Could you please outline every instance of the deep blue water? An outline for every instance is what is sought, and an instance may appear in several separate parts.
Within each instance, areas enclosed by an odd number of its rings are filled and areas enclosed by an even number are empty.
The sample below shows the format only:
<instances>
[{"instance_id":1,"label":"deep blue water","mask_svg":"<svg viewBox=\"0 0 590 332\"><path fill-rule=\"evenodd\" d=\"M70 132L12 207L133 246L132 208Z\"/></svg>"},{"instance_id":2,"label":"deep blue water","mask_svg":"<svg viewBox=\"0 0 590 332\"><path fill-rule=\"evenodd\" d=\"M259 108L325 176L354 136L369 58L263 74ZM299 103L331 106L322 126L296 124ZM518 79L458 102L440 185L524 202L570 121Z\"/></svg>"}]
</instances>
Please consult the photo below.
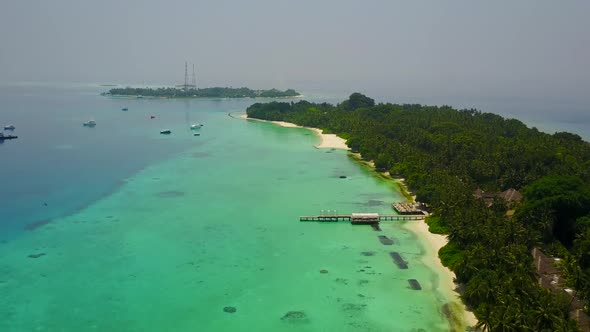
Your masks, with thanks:
<instances>
[{"instance_id":1,"label":"deep blue water","mask_svg":"<svg viewBox=\"0 0 590 332\"><path fill-rule=\"evenodd\" d=\"M109 87L89 86L58 86L20 85L22 86L0 86L0 125L15 124L19 139L0 143L0 240L6 240L27 228L54 218L72 213L114 190L128 177L150 164L170 157L193 146L206 142L206 137L193 138L188 128L192 122L207 122L207 111L243 111L254 100L217 100L213 99L193 100L176 100L113 98L99 95ZM164 128L171 128L175 134L184 130L186 135L163 136L158 132ZM95 118L98 125L94 128L83 127L82 122ZM126 112L121 110L124 106L130 109ZM150 121L150 115L155 115L156 119Z\"/></svg>"}]
</instances>

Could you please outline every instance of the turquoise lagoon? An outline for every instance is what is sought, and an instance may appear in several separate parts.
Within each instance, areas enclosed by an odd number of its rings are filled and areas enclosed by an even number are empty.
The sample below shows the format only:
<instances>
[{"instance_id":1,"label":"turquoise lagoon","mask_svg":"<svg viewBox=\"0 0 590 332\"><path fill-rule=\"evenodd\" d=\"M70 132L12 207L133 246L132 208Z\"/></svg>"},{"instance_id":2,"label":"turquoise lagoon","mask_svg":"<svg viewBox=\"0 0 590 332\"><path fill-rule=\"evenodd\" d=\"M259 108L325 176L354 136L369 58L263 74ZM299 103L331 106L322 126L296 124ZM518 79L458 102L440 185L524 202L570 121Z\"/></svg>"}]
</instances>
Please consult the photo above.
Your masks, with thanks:
<instances>
[{"instance_id":1,"label":"turquoise lagoon","mask_svg":"<svg viewBox=\"0 0 590 332\"><path fill-rule=\"evenodd\" d=\"M391 213L390 202L404 200L394 184L378 177L349 157L346 151L314 149L318 139L311 131L231 118L228 113L243 112L253 100L141 100L103 98L95 95L96 89L87 88L57 98L55 93L35 94L31 103L21 108L29 116L19 118L17 99L4 98L3 105L13 105L16 111L1 113L3 122L8 115L18 119L23 139L1 145L3 190L1 213L11 218L0 223L3 235L0 249L0 331L446 331L449 327L440 307L449 301L438 286L437 271L421 262L426 252L422 240L398 223L386 223L378 233L369 227L338 223L323 224L298 222L298 216L329 210L340 213L361 212ZM399 270L388 254L397 250L409 263L409 270ZM193 121L206 123L199 137L193 137L187 126ZM412 291L407 284L410 277L419 280L424 290ZM97 128L82 128L80 123L90 117L97 119ZM380 244L378 234L395 239L392 247ZM159 128L171 128L172 136L158 135ZM35 130L27 130L25 120L33 118ZM235 307L235 313L224 312L224 307Z\"/></svg>"}]
</instances>

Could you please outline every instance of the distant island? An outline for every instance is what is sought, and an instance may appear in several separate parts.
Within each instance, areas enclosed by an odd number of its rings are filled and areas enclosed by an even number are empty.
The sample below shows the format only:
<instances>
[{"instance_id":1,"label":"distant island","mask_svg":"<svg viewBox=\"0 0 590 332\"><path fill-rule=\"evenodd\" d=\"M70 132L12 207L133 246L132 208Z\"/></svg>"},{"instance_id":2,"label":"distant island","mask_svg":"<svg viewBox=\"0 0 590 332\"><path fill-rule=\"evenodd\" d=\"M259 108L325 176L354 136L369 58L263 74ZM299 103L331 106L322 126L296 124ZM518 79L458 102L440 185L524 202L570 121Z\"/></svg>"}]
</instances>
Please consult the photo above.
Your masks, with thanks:
<instances>
[{"instance_id":1,"label":"distant island","mask_svg":"<svg viewBox=\"0 0 590 332\"><path fill-rule=\"evenodd\" d=\"M114 88L102 94L106 96L123 96L146 97L171 98L254 98L258 97L269 98L274 98L297 97L301 94L293 89L288 89L284 91L275 89L265 90L254 90L244 87L240 88L222 87L201 88L197 89L193 88L188 89L171 87L153 88L135 88L128 87L124 88Z\"/></svg>"}]
</instances>

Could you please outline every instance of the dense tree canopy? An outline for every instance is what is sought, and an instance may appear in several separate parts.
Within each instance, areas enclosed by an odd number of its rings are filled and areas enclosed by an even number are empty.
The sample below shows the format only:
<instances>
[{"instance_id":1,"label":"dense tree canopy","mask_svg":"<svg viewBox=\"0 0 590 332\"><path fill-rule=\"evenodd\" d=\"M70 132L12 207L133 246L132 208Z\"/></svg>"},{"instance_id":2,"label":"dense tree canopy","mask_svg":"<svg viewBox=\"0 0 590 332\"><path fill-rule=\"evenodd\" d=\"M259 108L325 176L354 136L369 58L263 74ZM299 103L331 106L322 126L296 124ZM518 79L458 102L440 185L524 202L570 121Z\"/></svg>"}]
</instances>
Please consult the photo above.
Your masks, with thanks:
<instances>
[{"instance_id":1,"label":"dense tree canopy","mask_svg":"<svg viewBox=\"0 0 590 332\"><path fill-rule=\"evenodd\" d=\"M375 161L376 167L404 178L419 200L429 204L437 218L434 222L436 229L448 232L449 244L439 252L441 260L455 272L458 280L465 285L464 301L474 309L482 328L494 331L576 331L575 325L568 318L569 303L539 287L535 279L530 250L534 245L545 245L557 242L568 248L576 275L574 282L585 290L584 280L590 280L590 188L590 145L577 135L569 133L548 134L529 128L520 121L472 109L456 110L447 106L424 106L416 104L375 104L373 100L356 92L337 106L304 101L287 103L276 102L255 104L247 109L248 117L292 122L300 125L321 128L346 138L348 146L366 159ZM490 208L472 195L477 187L492 192L514 188L523 190L524 200L514 217L507 217L508 208L502 199L496 198Z\"/></svg>"},{"instance_id":2,"label":"dense tree canopy","mask_svg":"<svg viewBox=\"0 0 590 332\"><path fill-rule=\"evenodd\" d=\"M518 209L519 217L533 230L540 230L544 232L539 234L544 240L550 240L554 237L567 247L571 247L577 232L581 231L582 225L575 220L590 213L590 185L582 181L579 177L569 176L548 176L537 181L526 187L524 194L526 199L525 203Z\"/></svg>"},{"instance_id":3,"label":"dense tree canopy","mask_svg":"<svg viewBox=\"0 0 590 332\"><path fill-rule=\"evenodd\" d=\"M349 99L342 102L339 106L344 109L354 110L360 108L362 108L373 107L375 104L374 100L362 94L358 93L353 93L349 98Z\"/></svg>"}]
</instances>

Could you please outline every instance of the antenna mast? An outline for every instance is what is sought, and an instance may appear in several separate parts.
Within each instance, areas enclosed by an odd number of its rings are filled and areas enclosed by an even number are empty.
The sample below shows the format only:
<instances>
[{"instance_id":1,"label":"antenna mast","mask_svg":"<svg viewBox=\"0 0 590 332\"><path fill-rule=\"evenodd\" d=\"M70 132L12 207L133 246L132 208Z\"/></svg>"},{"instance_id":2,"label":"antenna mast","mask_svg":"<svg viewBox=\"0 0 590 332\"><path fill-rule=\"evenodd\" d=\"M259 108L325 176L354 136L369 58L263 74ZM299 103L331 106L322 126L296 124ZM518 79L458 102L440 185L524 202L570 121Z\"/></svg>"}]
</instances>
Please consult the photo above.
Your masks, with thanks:
<instances>
[{"instance_id":1,"label":"antenna mast","mask_svg":"<svg viewBox=\"0 0 590 332\"><path fill-rule=\"evenodd\" d=\"M188 88L188 75L187 62L185 62L185 74L184 85L184 89L187 90Z\"/></svg>"},{"instance_id":2,"label":"antenna mast","mask_svg":"<svg viewBox=\"0 0 590 332\"><path fill-rule=\"evenodd\" d=\"M195 90L196 88L196 80L195 67L193 63L192 70L193 68L192 79L192 86Z\"/></svg>"},{"instance_id":3,"label":"antenna mast","mask_svg":"<svg viewBox=\"0 0 590 332\"><path fill-rule=\"evenodd\" d=\"M192 84L189 84L188 67L188 62L185 61L185 71L184 84L178 85L176 85L177 88L181 88L186 91L190 89L196 89L196 77L194 65L193 63L193 69Z\"/></svg>"}]
</instances>

